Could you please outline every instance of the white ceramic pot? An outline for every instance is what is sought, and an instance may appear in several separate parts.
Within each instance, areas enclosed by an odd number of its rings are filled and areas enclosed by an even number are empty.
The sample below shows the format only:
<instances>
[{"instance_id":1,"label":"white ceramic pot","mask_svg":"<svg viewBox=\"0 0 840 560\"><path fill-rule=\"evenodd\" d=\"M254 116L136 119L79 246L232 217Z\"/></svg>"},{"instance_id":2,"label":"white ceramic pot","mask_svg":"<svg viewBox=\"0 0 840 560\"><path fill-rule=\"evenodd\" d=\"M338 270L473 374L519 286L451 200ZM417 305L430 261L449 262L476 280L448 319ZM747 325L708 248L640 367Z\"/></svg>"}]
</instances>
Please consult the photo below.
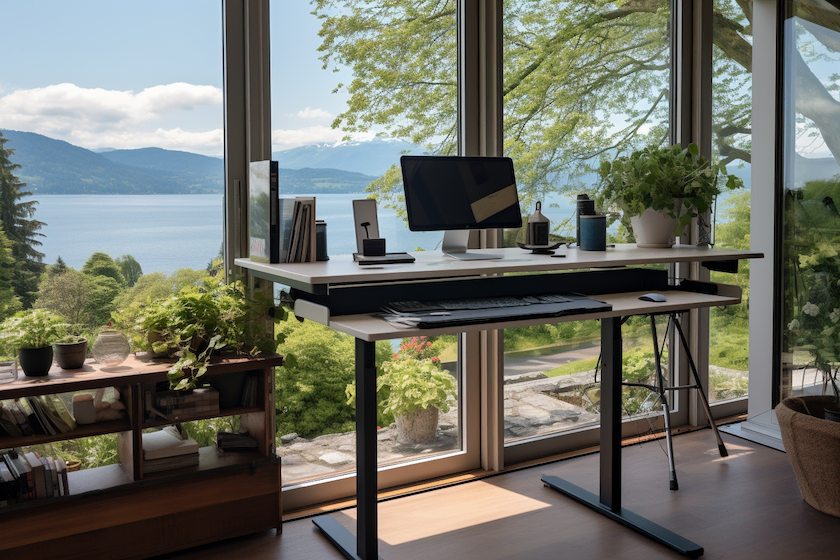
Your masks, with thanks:
<instances>
[{"instance_id":1,"label":"white ceramic pot","mask_svg":"<svg viewBox=\"0 0 840 560\"><path fill-rule=\"evenodd\" d=\"M634 216L630 218L632 230L638 247L647 248L669 248L673 246L674 242L674 233L678 220L667 216L660 211L656 211L649 208L640 216Z\"/></svg>"}]
</instances>

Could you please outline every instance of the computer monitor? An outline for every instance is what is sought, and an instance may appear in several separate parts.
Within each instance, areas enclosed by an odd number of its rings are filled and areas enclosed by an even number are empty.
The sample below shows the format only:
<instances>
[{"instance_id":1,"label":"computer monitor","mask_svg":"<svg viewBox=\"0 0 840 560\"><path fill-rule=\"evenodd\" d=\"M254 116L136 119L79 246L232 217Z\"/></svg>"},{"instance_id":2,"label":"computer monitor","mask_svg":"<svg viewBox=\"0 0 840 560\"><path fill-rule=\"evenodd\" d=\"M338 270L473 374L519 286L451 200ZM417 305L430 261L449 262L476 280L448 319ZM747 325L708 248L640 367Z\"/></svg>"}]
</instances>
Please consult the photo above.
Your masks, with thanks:
<instances>
[{"instance_id":1,"label":"computer monitor","mask_svg":"<svg viewBox=\"0 0 840 560\"><path fill-rule=\"evenodd\" d=\"M522 221L512 162L511 158L497 157L417 156L406 155L400 158L409 228L412 231L444 231L443 252L449 256L463 260L494 259L502 256L467 252L469 230L491 228L521 228Z\"/></svg>"}]
</instances>

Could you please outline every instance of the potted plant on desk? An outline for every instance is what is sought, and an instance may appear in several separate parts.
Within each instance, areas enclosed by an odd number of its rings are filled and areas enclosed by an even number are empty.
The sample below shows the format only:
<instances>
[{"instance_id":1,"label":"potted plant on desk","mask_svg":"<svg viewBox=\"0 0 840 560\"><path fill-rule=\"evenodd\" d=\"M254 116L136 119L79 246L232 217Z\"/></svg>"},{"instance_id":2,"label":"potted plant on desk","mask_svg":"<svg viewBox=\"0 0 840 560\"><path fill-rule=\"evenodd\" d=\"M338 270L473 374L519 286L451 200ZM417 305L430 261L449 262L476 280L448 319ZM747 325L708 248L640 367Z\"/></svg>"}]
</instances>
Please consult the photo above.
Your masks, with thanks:
<instances>
[{"instance_id":1,"label":"potted plant on desk","mask_svg":"<svg viewBox=\"0 0 840 560\"><path fill-rule=\"evenodd\" d=\"M603 160L600 167L601 185L597 200L600 207L618 206L630 220L633 233L639 247L672 247L674 236L681 235L694 216L702 215L711 209L716 196L721 193L721 185L728 190L744 186L741 179L727 173L724 165L713 162L700 155L696 144L689 144L686 148L676 145L668 147L650 146L634 152L629 156L618 156L611 162Z\"/></svg>"},{"instance_id":2,"label":"potted plant on desk","mask_svg":"<svg viewBox=\"0 0 840 560\"><path fill-rule=\"evenodd\" d=\"M87 354L87 340L83 335L69 334L65 334L58 339L53 343L53 347L55 360L59 367L66 370L81 368L84 364Z\"/></svg>"},{"instance_id":3,"label":"potted plant on desk","mask_svg":"<svg viewBox=\"0 0 840 560\"><path fill-rule=\"evenodd\" d=\"M17 349L20 366L26 376L34 377L48 375L53 359L53 352L52 343L59 338L66 323L63 317L44 309L33 309L22 311L7 319L0 326L0 340L6 349Z\"/></svg>"}]
</instances>

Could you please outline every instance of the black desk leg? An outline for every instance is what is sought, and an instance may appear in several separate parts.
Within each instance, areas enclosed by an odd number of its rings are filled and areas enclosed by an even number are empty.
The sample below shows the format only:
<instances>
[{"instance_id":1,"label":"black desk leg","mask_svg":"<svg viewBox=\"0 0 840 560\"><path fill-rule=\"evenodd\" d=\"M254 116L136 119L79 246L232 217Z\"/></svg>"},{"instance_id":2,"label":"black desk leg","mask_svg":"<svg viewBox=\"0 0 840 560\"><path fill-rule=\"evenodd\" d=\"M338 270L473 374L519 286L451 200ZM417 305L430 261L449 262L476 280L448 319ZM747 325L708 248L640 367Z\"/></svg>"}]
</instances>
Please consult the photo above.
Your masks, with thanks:
<instances>
[{"instance_id":1,"label":"black desk leg","mask_svg":"<svg viewBox=\"0 0 840 560\"><path fill-rule=\"evenodd\" d=\"M542 481L545 485L558 491L602 514L642 534L691 558L697 558L703 554L703 548L663 527L621 507L621 366L622 356L621 317L601 319L601 344L602 362L601 405L600 497L586 490L555 476L543 476Z\"/></svg>"},{"instance_id":2,"label":"black desk leg","mask_svg":"<svg viewBox=\"0 0 840 560\"><path fill-rule=\"evenodd\" d=\"M352 534L332 517L328 515L315 517L313 521L326 535L335 546L350 560L378 560L377 493L377 413L376 390L375 343L356 339L355 355L356 397L356 458L357 486L357 535L354 544Z\"/></svg>"}]
</instances>

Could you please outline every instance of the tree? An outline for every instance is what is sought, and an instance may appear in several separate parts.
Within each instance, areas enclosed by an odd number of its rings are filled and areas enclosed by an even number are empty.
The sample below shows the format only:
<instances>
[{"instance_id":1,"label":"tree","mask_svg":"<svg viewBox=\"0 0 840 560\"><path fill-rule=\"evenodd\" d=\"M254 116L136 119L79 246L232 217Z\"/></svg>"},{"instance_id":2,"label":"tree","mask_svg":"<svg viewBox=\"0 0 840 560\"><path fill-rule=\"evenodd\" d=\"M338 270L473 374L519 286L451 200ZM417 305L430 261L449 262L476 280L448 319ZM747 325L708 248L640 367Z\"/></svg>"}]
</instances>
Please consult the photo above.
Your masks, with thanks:
<instances>
[{"instance_id":1,"label":"tree","mask_svg":"<svg viewBox=\"0 0 840 560\"><path fill-rule=\"evenodd\" d=\"M115 263L119 268L125 281L127 286L131 287L135 285L138 280L143 274L140 264L130 255L124 255L116 259Z\"/></svg>"},{"instance_id":2,"label":"tree","mask_svg":"<svg viewBox=\"0 0 840 560\"><path fill-rule=\"evenodd\" d=\"M21 309L21 303L19 297L15 294L14 285L14 278L15 262L12 255L11 243L0 227L0 321L9 317Z\"/></svg>"},{"instance_id":3,"label":"tree","mask_svg":"<svg viewBox=\"0 0 840 560\"><path fill-rule=\"evenodd\" d=\"M121 285L125 284L125 279L119 267L109 255L101 252L94 252L83 265L82 272L92 277L102 276L111 278Z\"/></svg>"},{"instance_id":4,"label":"tree","mask_svg":"<svg viewBox=\"0 0 840 560\"><path fill-rule=\"evenodd\" d=\"M668 142L669 40L669 0L581 0L573 2L552 0L504 0L504 149L515 161L520 194L527 204L548 192L569 193L594 187L593 171L601 159L648 144ZM456 0L385 0L372 7L369 0L315 0L314 12L321 20L321 59L325 69L350 68L354 79L335 88L350 95L346 108L332 124L351 133L383 128L390 136L425 145L431 153L454 154L456 147ZM724 162L750 161L752 17L751 0L721 0L715 3L714 18L716 148ZM797 108L822 135L838 162L840 158L840 102L814 76L806 63L795 64L797 82L813 91L797 97ZM380 200L401 210L400 171L395 166L370 186ZM840 19L822 11L817 22L828 18L823 28L803 23L827 52L840 53L840 41L824 29L840 30ZM806 11L819 6L815 0L802 0Z\"/></svg>"},{"instance_id":5,"label":"tree","mask_svg":"<svg viewBox=\"0 0 840 560\"><path fill-rule=\"evenodd\" d=\"M48 268L47 272L50 276L54 276L62 274L68 270L68 268L66 264L60 256L58 256L55 264L49 267Z\"/></svg>"},{"instance_id":6,"label":"tree","mask_svg":"<svg viewBox=\"0 0 840 560\"><path fill-rule=\"evenodd\" d=\"M37 201L33 200L22 201L23 198L32 196L32 192L21 190L26 186L13 173L21 166L11 162L14 150L5 146L9 140L0 133L0 225L11 244L12 256L15 262L13 283L15 293L25 307L31 306L38 286L39 276L44 271L43 254L36 249L42 243L37 239L44 236L40 231L44 223L33 218Z\"/></svg>"},{"instance_id":7,"label":"tree","mask_svg":"<svg viewBox=\"0 0 840 560\"><path fill-rule=\"evenodd\" d=\"M63 316L71 323L77 325L92 326L96 325L89 309L93 290L93 281L88 276L71 269L66 269L63 273L48 275L42 283L38 292L38 296L35 302L35 307L51 310Z\"/></svg>"}]
</instances>

